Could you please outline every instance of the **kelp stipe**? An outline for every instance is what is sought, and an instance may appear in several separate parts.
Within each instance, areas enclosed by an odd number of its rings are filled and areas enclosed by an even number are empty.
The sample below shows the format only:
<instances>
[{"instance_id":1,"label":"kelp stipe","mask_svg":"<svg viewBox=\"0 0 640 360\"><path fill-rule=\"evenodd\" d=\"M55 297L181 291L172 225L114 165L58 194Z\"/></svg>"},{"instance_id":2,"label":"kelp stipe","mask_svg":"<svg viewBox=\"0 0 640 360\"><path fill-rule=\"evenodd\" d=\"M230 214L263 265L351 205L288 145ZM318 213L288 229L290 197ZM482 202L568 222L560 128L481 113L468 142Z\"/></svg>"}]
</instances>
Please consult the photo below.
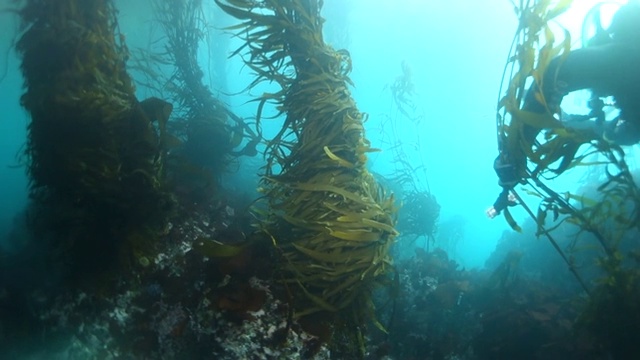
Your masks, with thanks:
<instances>
[{"instance_id":1,"label":"kelp stipe","mask_svg":"<svg viewBox=\"0 0 640 360\"><path fill-rule=\"evenodd\" d=\"M37 1L25 1L19 12L24 31L16 45L26 86L20 101L30 115L26 145L27 167L30 183L30 195L40 209L38 219L43 231L38 238L45 238L53 232L54 246L71 259L71 276L82 276L85 271L101 271L118 261L129 262L130 248L144 248L144 244L131 244L129 240L141 238L129 235L142 231L151 234L162 231L173 208L173 197L164 186L163 169L166 150L163 146L164 128L172 109L171 105L159 99L150 99L139 103L134 94L134 86L126 71L125 62L129 55L123 37L119 34L115 8L109 0L90 0Z\"/></svg>"},{"instance_id":2,"label":"kelp stipe","mask_svg":"<svg viewBox=\"0 0 640 360\"><path fill-rule=\"evenodd\" d=\"M389 249L396 235L393 199L383 192L365 167L370 146L364 135L365 115L358 110L349 90L351 63L348 51L336 51L324 43L322 33L321 2L310 0L265 1L258 4L251 2L234 0L230 1L216 1L223 10L243 22L234 28L247 43L235 52L243 54L247 66L257 74L252 86L262 82L272 82L279 85L277 92L265 94L259 99L259 120L264 103L271 101L285 118L284 125L276 137L269 141L263 185L264 197L267 203L265 217L260 227L271 236L274 245L281 256L281 281L294 292L295 316L299 318L321 312L334 315L341 327L334 337L336 347L340 337L351 338L351 356L363 356L364 342L361 327L373 314L371 291L389 277L392 267Z\"/></svg>"}]
</instances>

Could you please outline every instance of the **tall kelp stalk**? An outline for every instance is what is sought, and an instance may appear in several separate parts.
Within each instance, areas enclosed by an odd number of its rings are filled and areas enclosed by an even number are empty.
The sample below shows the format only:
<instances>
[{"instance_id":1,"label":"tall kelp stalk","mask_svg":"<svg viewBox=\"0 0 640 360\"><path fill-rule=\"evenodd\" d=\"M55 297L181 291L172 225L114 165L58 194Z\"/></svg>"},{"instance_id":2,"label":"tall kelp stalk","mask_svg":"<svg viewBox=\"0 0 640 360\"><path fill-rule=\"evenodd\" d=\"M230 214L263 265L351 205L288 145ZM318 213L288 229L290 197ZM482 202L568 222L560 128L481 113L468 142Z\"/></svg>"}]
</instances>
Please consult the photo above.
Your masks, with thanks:
<instances>
[{"instance_id":1,"label":"tall kelp stalk","mask_svg":"<svg viewBox=\"0 0 640 360\"><path fill-rule=\"evenodd\" d=\"M567 220L578 224L585 230L595 234L606 253L610 255L626 231L637 227L640 223L640 194L625 159L625 153L623 148L604 139L592 131L567 127L554 116L560 112L559 108L550 108L541 92L535 95L547 108L547 112L540 114L531 113L522 109L526 82L531 79L542 89L543 74L553 58L566 56L570 50L571 40L568 31L562 28L565 37L558 43L549 22L562 13L570 6L571 1L565 0L556 2L546 1L526 2L516 8L520 21L509 62L513 68L506 93L499 102L498 137L512 156L521 176L529 182L543 199L538 215L541 233L547 215L570 215ZM557 177L566 171L581 166L606 166L607 181L598 188L603 198L595 202L584 197L571 194L560 196L543 184L545 179ZM522 136L525 125L545 132L544 139L527 140ZM596 161L589 162L597 155ZM614 222L604 221L612 218Z\"/></svg>"},{"instance_id":2,"label":"tall kelp stalk","mask_svg":"<svg viewBox=\"0 0 640 360\"><path fill-rule=\"evenodd\" d=\"M545 228L545 220L552 217L560 222L555 224L554 228L566 221L576 224L584 231L592 233L599 241L607 257L611 257L623 237L629 230L638 229L640 212L640 193L625 161L625 152L621 147L605 140L590 131L565 127L563 123L553 116L561 110L550 108L545 113L535 114L521 109L527 80L531 78L542 88L543 74L553 58L569 53L571 41L568 32L564 29L564 39L558 45L553 31L548 23L567 9L571 1L564 0L557 3L543 1L522 3L520 8L516 8L521 22L514 44L514 50L510 60L513 69L506 93L499 103L498 136L509 154L514 157L518 172L533 188L532 193L540 197L542 201L535 217L538 222L539 234L548 234L550 230ZM581 166L604 166L608 180L598 187L601 198L595 201L583 196L567 193L563 197L544 184L544 180L558 176L568 170ZM525 125L545 131L544 139L536 139L532 142L522 137ZM513 227L518 228L506 210L507 218ZM546 105L543 94L537 93L536 97ZM588 162L596 155L600 157L595 161Z\"/></svg>"},{"instance_id":3,"label":"tall kelp stalk","mask_svg":"<svg viewBox=\"0 0 640 360\"><path fill-rule=\"evenodd\" d=\"M128 55L123 39L117 32L116 10L110 0L27 0L20 11L23 32L16 47L22 58L21 68L25 81L25 90L21 102L31 116L26 147L31 197L45 210L37 215L39 221L50 221L43 230L52 231L59 251L71 256L72 274L79 275L86 271L103 269L123 250L122 246L141 239L139 230L161 231L173 206L172 196L163 189L164 129L172 107L159 99L150 99L140 103L136 99L132 82L125 69L125 61Z\"/></svg>"},{"instance_id":4,"label":"tall kelp stalk","mask_svg":"<svg viewBox=\"0 0 640 360\"><path fill-rule=\"evenodd\" d=\"M174 104L178 104L173 116L185 139L184 147L181 151L189 161L210 168L213 173L218 173L227 166L230 157L230 153L236 144L232 144L232 133L225 105L215 98L210 90L203 82L204 73L199 66L197 52L206 32L206 23L201 7L203 3L199 0L154 0L154 12L164 31L166 44L165 51L161 55L166 64L172 67L173 73L163 86L169 92Z\"/></svg>"},{"instance_id":5,"label":"tall kelp stalk","mask_svg":"<svg viewBox=\"0 0 640 360\"><path fill-rule=\"evenodd\" d=\"M280 88L277 92L264 94L259 100L258 120L262 114L263 105L268 102L275 103L280 114L285 115L282 129L268 144L266 171L263 178L263 191L269 207L262 228L271 235L274 245L282 256L281 279L294 294L296 318L322 312L340 315L348 329L352 329L363 347L363 340L358 329L373 312L371 296L372 289L386 281L391 268L390 248L397 233L394 228L395 214L392 197L387 197L365 167L370 146L364 135L365 115L358 110L349 90L351 64L348 52L344 50L337 51L324 43L322 33L321 3L316 0L269 0L258 3L251 1L217 1L221 9L244 22L235 27L247 43L235 52L246 50L245 63L258 74L251 86L264 82L276 83Z\"/></svg>"},{"instance_id":6,"label":"tall kelp stalk","mask_svg":"<svg viewBox=\"0 0 640 360\"><path fill-rule=\"evenodd\" d=\"M632 248L637 248L637 235L640 228L640 191L625 160L625 152L623 148L590 131L568 128L557 117L561 109L550 107L540 92L534 95L547 107L546 113L536 114L522 109L528 79L533 80L541 90L545 72L552 59L565 56L570 51L571 41L568 31L563 28L564 39L556 45L556 36L549 23L571 5L572 0L552 0L522 1L515 7L520 23L513 45L508 65L512 69L507 90L499 102L498 139L514 159L519 174L531 188L529 192L541 199L537 214L526 208L538 224L538 235L546 235L590 297L588 305L580 321L595 339L617 358L640 356L638 329L640 310L637 300L640 287L640 257L635 249L624 253L621 247L622 240L632 241ZM603 250L598 263L605 275L592 289L582 279L571 257L567 256L551 235L551 231L565 223L575 224L581 231L593 234ZM607 178L598 188L597 200L568 192L561 195L545 184L546 179L559 176L568 170L581 166L601 166ZM529 140L522 134L526 126L545 132L544 138ZM512 227L520 229L507 212L505 214ZM547 219L553 219L552 228L547 227Z\"/></svg>"},{"instance_id":7,"label":"tall kelp stalk","mask_svg":"<svg viewBox=\"0 0 640 360\"><path fill-rule=\"evenodd\" d=\"M397 228L402 236L413 237L411 244L415 243L418 238L424 237L427 250L430 242L435 242L435 236L441 207L430 190L426 165L422 159L423 150L419 126L425 119L424 112L418 107L420 102L414 86L411 68L404 60L401 67L403 72L392 83L385 87L391 94L393 105L390 110L393 115L388 115L382 126L385 136L384 141L393 156L392 160L394 171L387 179L397 190L396 195L400 194L401 206L399 211ZM407 147L415 150L418 156L408 156ZM413 137L407 137L406 133L412 133Z\"/></svg>"},{"instance_id":8,"label":"tall kelp stalk","mask_svg":"<svg viewBox=\"0 0 640 360\"><path fill-rule=\"evenodd\" d=\"M231 112L229 108L213 94L203 81L204 74L198 62L198 49L205 39L208 25L202 10L202 0L154 0L153 3L157 21L161 24L165 36L158 41L165 44L162 53L146 57L147 61L157 60L160 66L171 68L171 75L167 77L155 75L153 87L168 95L176 107L169 124L172 132L180 138L181 143L173 148L167 169L170 181L175 185L188 192L188 200L203 203L218 191L218 178L226 171L233 160L242 155L257 155L256 147L260 141L260 137L239 117ZM137 69L149 73L149 65L140 68L145 63L138 59L141 64Z\"/></svg>"}]
</instances>

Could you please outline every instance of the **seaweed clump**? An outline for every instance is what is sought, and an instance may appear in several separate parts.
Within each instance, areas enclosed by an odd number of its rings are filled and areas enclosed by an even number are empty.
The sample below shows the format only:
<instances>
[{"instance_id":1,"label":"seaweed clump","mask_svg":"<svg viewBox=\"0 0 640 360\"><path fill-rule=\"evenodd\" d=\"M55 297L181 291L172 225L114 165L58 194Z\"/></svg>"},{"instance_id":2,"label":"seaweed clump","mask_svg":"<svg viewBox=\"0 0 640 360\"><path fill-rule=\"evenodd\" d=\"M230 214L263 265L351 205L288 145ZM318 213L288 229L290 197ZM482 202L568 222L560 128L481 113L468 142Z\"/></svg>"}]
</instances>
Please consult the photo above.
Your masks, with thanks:
<instances>
[{"instance_id":1,"label":"seaweed clump","mask_svg":"<svg viewBox=\"0 0 640 360\"><path fill-rule=\"evenodd\" d=\"M630 261L625 262L622 253L616 252L613 256L600 259L597 264L605 271L605 276L598 282L586 307L577 322L578 330L587 332L587 336L615 359L636 358L640 356L640 305L637 301L640 297L640 257L636 249L632 254Z\"/></svg>"},{"instance_id":2,"label":"seaweed clump","mask_svg":"<svg viewBox=\"0 0 640 360\"><path fill-rule=\"evenodd\" d=\"M172 110L172 105L154 97L141 102L136 99L134 86L126 71L125 63L128 53L123 36L119 35L115 9L111 1L97 0L37 1L28 0L20 10L23 31L16 47L22 59L21 67L26 89L20 101L30 115L26 152L31 195L40 211L36 216L39 229L52 234L57 246L73 258L72 274L79 275L89 270L104 269L120 253L126 258L132 251L124 251L121 245L142 246L148 237L136 235L142 232L156 233L163 230L173 209L173 196L164 188L163 175L165 155L166 123ZM49 238L41 233L39 238Z\"/></svg>"},{"instance_id":3,"label":"seaweed clump","mask_svg":"<svg viewBox=\"0 0 640 360\"><path fill-rule=\"evenodd\" d=\"M251 86L270 81L280 86L276 92L263 94L259 101L258 122L266 102L275 103L279 113L285 116L281 131L267 145L267 163L262 190L268 203L261 228L271 236L274 246L281 255L280 278L291 293L297 318L321 313L339 315L336 319L341 331L333 336L334 350L363 356L364 340L360 329L373 315L371 293L376 286L385 283L392 268L389 250L396 236L393 197L387 197L366 168L367 154L372 149L364 136L365 115L358 110L349 90L351 63L347 50L334 50L323 41L320 11L322 2L311 0L264 1L259 3L233 0L229 1L216 1L224 11L244 22L236 28L247 43L235 52L246 50L245 62L257 75ZM339 350L339 339L345 339L345 347Z\"/></svg>"},{"instance_id":4,"label":"seaweed clump","mask_svg":"<svg viewBox=\"0 0 640 360\"><path fill-rule=\"evenodd\" d=\"M507 90L498 103L498 141L516 166L518 175L531 187L530 193L541 200L536 214L520 201L537 224L537 235L544 235L563 259L590 299L580 321L604 351L621 358L631 354L638 354L638 308L631 299L637 299L638 280L636 256L633 251L624 252L621 245L629 238L636 244L640 210L640 190L626 161L624 148L591 131L571 128L560 120L561 110L559 106L550 106L539 91L534 95L548 110L540 114L528 112L522 108L526 86L533 81L542 90L545 71L554 58L564 59L571 49L571 39L567 30L559 26L565 36L557 43L556 33L549 23L569 8L571 0L545 1L521 1L515 9L520 21L507 67L511 69ZM576 225L580 233L588 233L594 236L599 246L598 264L603 273L602 280L594 286L583 279L572 256L567 256L550 233L566 223ZM597 194L592 197L570 192L561 195L545 184L545 180L557 177L571 169L583 166L601 169L605 179L597 188ZM524 136L525 131L542 131L544 135L533 139ZM506 209L505 217L514 229L521 230ZM577 237L571 247L578 248ZM624 329L625 335L613 330Z\"/></svg>"},{"instance_id":5,"label":"seaweed clump","mask_svg":"<svg viewBox=\"0 0 640 360\"><path fill-rule=\"evenodd\" d=\"M247 131L252 130L222 102L212 92L203 82L204 73L199 65L197 55L198 49L206 33L206 21L200 0L193 1L153 0L157 20L164 30L164 37L158 41L164 41L164 49L158 56L152 57L158 60L159 64L170 66L172 71L170 77L156 76L155 81L162 82L161 86L176 105L170 125L182 142L172 151L170 159L170 181L190 191L189 198L199 202L205 202L219 190L219 178L238 155L250 153L249 149L234 152L234 149L240 147ZM259 141L257 135L251 131L252 138L247 141L255 148Z\"/></svg>"},{"instance_id":6,"label":"seaweed clump","mask_svg":"<svg viewBox=\"0 0 640 360\"><path fill-rule=\"evenodd\" d=\"M416 239L423 236L427 239L427 243L435 241L435 234L437 230L437 223L440 212L440 206L433 194L427 191L421 191L416 190L407 192L403 198L402 207L400 210L401 215L398 221L398 229L403 235L412 236Z\"/></svg>"}]
</instances>

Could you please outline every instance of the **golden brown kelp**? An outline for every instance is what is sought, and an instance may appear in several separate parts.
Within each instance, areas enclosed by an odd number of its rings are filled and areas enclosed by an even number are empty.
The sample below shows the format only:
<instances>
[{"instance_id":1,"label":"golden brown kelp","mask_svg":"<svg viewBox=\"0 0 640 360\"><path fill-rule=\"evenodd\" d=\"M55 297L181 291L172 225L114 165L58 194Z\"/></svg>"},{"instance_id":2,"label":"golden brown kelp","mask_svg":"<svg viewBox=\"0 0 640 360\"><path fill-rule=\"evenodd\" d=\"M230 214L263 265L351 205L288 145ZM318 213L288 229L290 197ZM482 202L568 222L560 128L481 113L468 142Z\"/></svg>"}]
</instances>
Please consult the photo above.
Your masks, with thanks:
<instances>
[{"instance_id":1,"label":"golden brown kelp","mask_svg":"<svg viewBox=\"0 0 640 360\"><path fill-rule=\"evenodd\" d=\"M609 173L609 180L600 187L608 210L629 210L629 199L638 199L638 190L634 184L624 158L625 154L622 148L599 137L594 132L566 127L554 115L559 112L560 108L547 108L546 113L536 114L522 110L527 81L532 79L541 89L544 72L553 58L566 56L570 50L571 40L568 32L562 28L565 37L558 43L554 32L549 23L571 5L571 0L545 1L522 1L516 8L520 23L514 42L508 64L512 69L506 93L499 102L498 131L498 139L503 145L509 155L515 157L514 162L518 167L518 173L532 185L544 200L539 214L543 224L547 213L552 213L557 218L559 214L571 213L572 222L584 222L584 226L594 229L601 219L594 219L596 208L603 208L602 204L593 207L584 202L584 198L572 195L563 198L542 184L544 179L557 176L572 168L583 166L599 166L606 165L615 170ZM627 213L631 215L619 225L627 229L637 223L639 200L631 201L636 203ZM523 129L528 126L545 132L544 139L525 140ZM611 201L618 203L621 199L612 195L628 194L626 206L611 206ZM604 161L587 162L593 155L599 155ZM542 104L547 104L541 92L535 96ZM571 205L572 201L583 208L580 215L577 209ZM601 216L608 216L605 211L596 211ZM619 238L620 234L615 234L613 238ZM590 205L596 205L594 201Z\"/></svg>"},{"instance_id":2,"label":"golden brown kelp","mask_svg":"<svg viewBox=\"0 0 640 360\"><path fill-rule=\"evenodd\" d=\"M370 146L364 135L363 123L366 116L358 110L349 90L351 64L348 52L344 50L336 51L324 43L322 33L321 2L314 0L268 0L258 4L251 1L230 0L216 2L229 14L244 22L236 27L247 43L235 52L246 51L245 62L257 75L252 85L269 81L280 86L277 92L264 94L260 99L258 120L265 102L274 102L285 119L281 130L268 146L266 172L263 178L263 190L269 206L263 229L272 235L273 243L282 255L282 281L296 290L296 313L298 317L323 311L342 314L351 326L362 324L366 314L372 310L370 294L373 288L382 281L391 269L389 249L395 239L393 199L386 196L365 167Z\"/></svg>"},{"instance_id":3,"label":"golden brown kelp","mask_svg":"<svg viewBox=\"0 0 640 360\"><path fill-rule=\"evenodd\" d=\"M521 23L514 41L513 53L509 60L513 70L506 94L499 103L498 136L509 153L521 157L516 160L520 174L532 188L531 193L541 199L537 214L524 207L537 222L538 234L546 236L584 288L591 296L579 323L584 326L595 341L615 357L639 355L637 326L640 313L636 299L638 295L638 268L637 253L633 251L623 253L620 245L624 238L635 242L640 225L640 192L627 165L623 148L604 139L594 133L568 128L554 116L559 112L560 108L548 108L544 114L533 114L522 109L522 101L527 80L532 78L541 89L543 75L552 58L568 53L571 43L567 31L564 40L555 46L555 36L547 23L571 4L571 0L563 0L553 3L549 0L521 2L516 8ZM598 263L604 274L602 281L592 288L583 281L575 265L554 240L549 232L565 223L575 224L581 231L593 234L603 249ZM558 176L567 170L579 166L601 166L607 178L597 189L597 199L571 193L559 194L544 183L545 178ZM530 143L523 135L525 125L547 132L543 136ZM536 93L537 99L543 104L547 104L541 93ZM507 218L514 228L519 228L506 211ZM546 228L547 219L553 219L553 228ZM571 247L580 248L575 240ZM615 329L626 329L616 333ZM595 156L596 160L589 162Z\"/></svg>"},{"instance_id":4,"label":"golden brown kelp","mask_svg":"<svg viewBox=\"0 0 640 360\"><path fill-rule=\"evenodd\" d=\"M165 124L173 107L157 98L139 103L135 97L133 84L125 69L125 61L128 55L123 39L117 32L116 11L109 0L27 0L20 11L23 32L17 44L26 89L20 101L30 114L26 150L32 198L51 207L51 213L70 222L67 228L66 246L83 248L88 251L101 251L103 245L115 248L113 237L124 234L121 230L131 227L163 227L167 213L172 203L171 196L164 191L162 177L164 154Z\"/></svg>"},{"instance_id":5,"label":"golden brown kelp","mask_svg":"<svg viewBox=\"0 0 640 360\"><path fill-rule=\"evenodd\" d=\"M558 44L549 22L568 8L571 0L547 1L521 1L520 6L516 8L520 21L509 62L513 69L506 93L499 102L498 137L509 155L513 157L519 173L533 188L532 193L543 199L536 215L532 214L537 220L540 234L548 234L549 229L545 229L545 220L549 218L560 221L555 227L566 221L574 223L584 231L592 232L601 243L606 256L610 256L624 234L639 225L640 195L625 161L625 154L622 148L599 137L593 132L565 127L554 115L560 112L560 108L548 108L544 114L534 114L521 109L527 81L531 79L541 88L544 73L551 60L569 53L571 41L568 33L564 28L564 39ZM581 166L606 166L607 181L598 188L600 198L597 202L574 194L560 195L544 184L544 179L557 176L572 168ZM545 131L544 138L539 137L532 142L525 139L523 130L526 126ZM542 104L547 104L541 92L535 95ZM506 215L514 228L518 228L506 211ZM597 161L588 162L597 155Z\"/></svg>"}]
</instances>

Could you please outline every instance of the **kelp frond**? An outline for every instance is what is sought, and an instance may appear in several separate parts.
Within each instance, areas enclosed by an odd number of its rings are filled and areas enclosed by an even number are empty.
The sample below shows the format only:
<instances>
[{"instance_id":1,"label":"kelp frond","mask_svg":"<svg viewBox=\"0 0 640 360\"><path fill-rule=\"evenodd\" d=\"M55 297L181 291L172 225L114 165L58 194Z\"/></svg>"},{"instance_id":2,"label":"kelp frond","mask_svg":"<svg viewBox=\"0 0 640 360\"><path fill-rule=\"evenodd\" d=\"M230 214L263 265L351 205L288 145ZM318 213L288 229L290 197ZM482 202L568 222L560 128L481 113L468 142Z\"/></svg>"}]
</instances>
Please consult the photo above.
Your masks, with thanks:
<instances>
[{"instance_id":1,"label":"kelp frond","mask_svg":"<svg viewBox=\"0 0 640 360\"><path fill-rule=\"evenodd\" d=\"M366 117L357 108L349 90L351 63L348 51L333 49L324 43L322 36L321 2L314 0L270 0L258 2L235 0L216 0L222 9L243 22L235 28L247 44L235 52L242 53L247 65L257 75L251 86L264 82L279 84L279 91L261 96L259 112L265 102L274 103L285 118L283 128L269 143L263 189L271 211L262 228L272 235L273 242L282 255L283 282L298 287L302 296L296 309L297 317L323 311L348 315L352 326L361 324L372 311L370 298L372 290L392 269L389 249L395 238L393 199L383 192L365 167L370 146L364 135L363 123Z\"/></svg>"},{"instance_id":2,"label":"kelp frond","mask_svg":"<svg viewBox=\"0 0 640 360\"><path fill-rule=\"evenodd\" d=\"M570 51L570 38L568 32L561 28L564 38L559 44L549 22L570 7L571 0L555 1L522 1L516 8L520 23L513 45L507 68L512 68L506 93L498 102L498 140L517 166L519 173L533 189L529 192L541 198L541 203L536 214L527 209L538 224L538 234L548 236L561 255L566 257L548 233L565 222L573 223L583 231L593 234L600 243L606 258L613 256L620 241L630 230L639 229L640 193L625 160L625 151L619 146L611 143L593 133L569 128L555 117L560 109L551 109L541 93L536 94L536 99L547 107L547 111L541 114L535 114L522 109L524 93L527 86L534 82L540 90L545 72L551 60L558 57L562 60ZM558 176L568 170L579 166L602 166L608 177L598 188L597 200L571 193L559 194L546 185L544 179ZM546 131L543 138L527 139L523 134L525 127ZM552 229L547 228L547 219L552 219L555 223ZM590 161L592 156L599 156L598 161ZM567 262L574 272L573 264ZM518 225L512 222L513 228Z\"/></svg>"}]
</instances>

